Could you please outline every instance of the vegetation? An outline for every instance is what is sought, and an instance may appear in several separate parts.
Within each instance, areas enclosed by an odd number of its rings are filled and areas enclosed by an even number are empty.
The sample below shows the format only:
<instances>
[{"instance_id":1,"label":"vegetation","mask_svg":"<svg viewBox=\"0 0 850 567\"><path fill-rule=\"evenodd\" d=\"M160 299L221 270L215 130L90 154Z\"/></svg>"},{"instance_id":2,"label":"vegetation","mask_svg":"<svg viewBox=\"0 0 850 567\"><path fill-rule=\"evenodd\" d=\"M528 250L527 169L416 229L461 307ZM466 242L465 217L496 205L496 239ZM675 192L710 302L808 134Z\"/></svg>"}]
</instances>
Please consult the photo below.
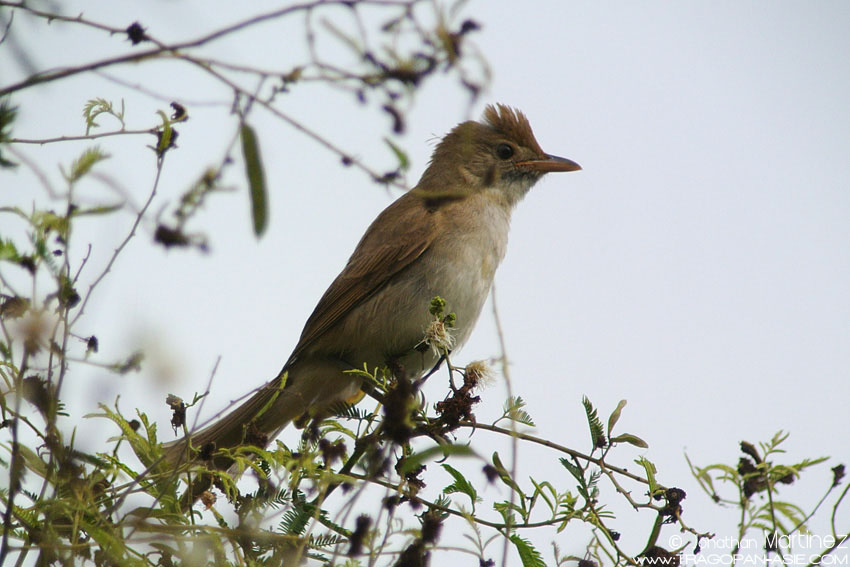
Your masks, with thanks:
<instances>
[{"instance_id":1,"label":"vegetation","mask_svg":"<svg viewBox=\"0 0 850 567\"><path fill-rule=\"evenodd\" d=\"M715 534L686 503L701 498L737 510L739 527L733 541L760 538L763 556L788 562L814 517L827 517L832 533L821 538L806 561L814 566L847 544L838 515L848 491L842 464L832 463L832 480L819 502L799 504L784 499L785 489L827 458L787 459L783 452L784 432L757 446L742 441L738 462L730 451L731 464L689 465L708 498L660 483L655 464L635 452L649 443L627 430L626 400L604 411L581 399L589 434L588 450L577 450L531 433L534 422L520 395L511 395L493 423L476 422L477 390L496 370L481 362L460 363L450 355L452 317L435 297L430 310L441 331L422 339L445 358L430 380L445 380L447 396L437 402L423 400L420 384L396 378L382 368L351 372L369 395L358 407L340 407L333 417L305 427L299 446L244 447L230 454L236 464L227 472L210 467L212 453L176 469L164 463L157 427L142 411L128 414L115 403L102 403L97 414L82 416L62 402L80 368L93 367L127 375L145 363L141 353L131 352L117 362L99 358L97 336L86 332L85 311L102 300L101 283L122 265L118 261L144 222L156 224L151 244L166 249L205 250L210 236L189 229L189 223L202 224L204 204L226 188L224 179L238 179L254 212L251 230L261 237L269 223L262 145L251 122L258 107L382 185L403 185L408 158L390 134L404 130L407 103L425 81L447 76L475 102L490 73L470 42L480 25L461 16L464 7L421 0L307 1L233 23L193 39L164 42L138 21L119 27L26 2L0 1L0 48L15 40L15 28L27 22L45 33L66 25L126 41L121 54L54 70L29 73L24 80L0 86L0 180L17 167L29 169L44 181L40 187L28 187L34 206L28 209L0 201L0 377L2 381L0 445L5 488L0 489L3 519L0 565L295 565L306 557L316 565L427 565L431 556L449 554L457 564L596 565L696 562ZM177 137L194 110L177 96L161 106L155 122L133 128L127 103L93 96L81 111L85 135L23 140L14 136L16 113L34 90L66 79L130 64L161 65L175 61L220 83L234 98L221 120L233 129L218 163L202 171L165 215L153 213L166 162L180 160ZM281 100L304 84L319 84L335 96L355 98L366 108L379 108L390 118L385 147L398 166L384 172L290 116ZM259 25L303 18L305 60L278 71L255 68L209 55L205 48L223 38L249 38ZM92 204L93 187L109 183L97 173L109 166L114 141L126 138L150 147L154 172L148 194L136 210L126 197ZM82 218L105 220L131 210L132 218L104 267L94 272L88 262L92 248L108 244L77 242L75 230ZM42 172L57 165L30 159L20 148L62 145L74 141L91 143L76 159L60 164L64 186L55 188ZM539 447L564 473L554 479L520 475L513 454L518 444ZM116 430L110 445L93 454L77 448L74 424L82 417L102 420ZM187 402L171 395L172 425L188 433L187 419L205 393ZM345 45L354 66L320 57L317 45L329 37ZM583 553L544 546L562 533L588 534ZM470 433L502 439L509 450L484 455ZM617 524L641 535L641 546L623 546ZM729 560L743 562L744 550L736 544ZM668 546L670 533L681 535L678 546ZM234 160L243 163L244 171L231 171Z\"/></svg>"}]
</instances>

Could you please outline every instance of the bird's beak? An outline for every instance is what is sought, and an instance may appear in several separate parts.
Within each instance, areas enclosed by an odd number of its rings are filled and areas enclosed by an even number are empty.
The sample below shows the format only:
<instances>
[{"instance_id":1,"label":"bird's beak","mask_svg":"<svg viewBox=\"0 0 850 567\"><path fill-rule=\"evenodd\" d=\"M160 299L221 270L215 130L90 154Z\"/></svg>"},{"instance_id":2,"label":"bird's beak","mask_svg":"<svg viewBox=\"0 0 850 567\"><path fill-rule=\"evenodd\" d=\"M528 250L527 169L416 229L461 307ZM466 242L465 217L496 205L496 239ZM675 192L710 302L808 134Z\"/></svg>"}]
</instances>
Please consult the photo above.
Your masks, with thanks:
<instances>
[{"instance_id":1,"label":"bird's beak","mask_svg":"<svg viewBox=\"0 0 850 567\"><path fill-rule=\"evenodd\" d=\"M582 170L581 166L574 161L564 158L546 154L544 159L536 159L517 162L515 165L543 173L554 172L564 172Z\"/></svg>"}]
</instances>

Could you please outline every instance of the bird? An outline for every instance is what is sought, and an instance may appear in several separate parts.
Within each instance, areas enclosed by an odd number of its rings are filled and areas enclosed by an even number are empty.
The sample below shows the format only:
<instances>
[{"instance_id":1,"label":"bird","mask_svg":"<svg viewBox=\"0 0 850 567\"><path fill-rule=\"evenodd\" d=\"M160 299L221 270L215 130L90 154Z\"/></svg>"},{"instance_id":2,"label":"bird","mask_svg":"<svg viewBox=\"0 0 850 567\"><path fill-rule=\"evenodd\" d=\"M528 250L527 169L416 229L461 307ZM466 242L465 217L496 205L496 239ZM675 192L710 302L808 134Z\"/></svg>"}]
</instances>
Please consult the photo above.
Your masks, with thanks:
<instances>
[{"instance_id":1,"label":"bird","mask_svg":"<svg viewBox=\"0 0 850 567\"><path fill-rule=\"evenodd\" d=\"M501 103L486 106L481 121L464 121L452 129L436 146L420 181L381 212L368 228L342 270L318 302L281 372L254 392L246 401L213 423L165 446L165 458L173 464L186 458L188 440L194 448L233 448L268 444L286 425L325 416L342 402L355 403L362 397L361 380L346 370L389 367L401 371L407 379L419 378L441 361L439 351L421 348L425 330L434 317L429 311L430 300L438 295L446 301L445 312L457 315L452 338L455 352L468 339L490 292L495 273L506 252L511 214L517 204L546 173L577 171L582 166L571 160L543 152L524 113Z\"/></svg>"}]
</instances>

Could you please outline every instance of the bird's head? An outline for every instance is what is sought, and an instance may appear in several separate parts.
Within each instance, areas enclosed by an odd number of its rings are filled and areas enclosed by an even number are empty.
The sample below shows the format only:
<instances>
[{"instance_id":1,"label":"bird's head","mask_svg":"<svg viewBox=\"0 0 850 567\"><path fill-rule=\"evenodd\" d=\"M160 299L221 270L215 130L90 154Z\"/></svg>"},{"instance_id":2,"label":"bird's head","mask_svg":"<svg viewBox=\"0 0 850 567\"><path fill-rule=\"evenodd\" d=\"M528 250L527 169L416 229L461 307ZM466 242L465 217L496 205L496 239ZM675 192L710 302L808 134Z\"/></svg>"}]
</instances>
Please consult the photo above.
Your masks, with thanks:
<instances>
[{"instance_id":1,"label":"bird's head","mask_svg":"<svg viewBox=\"0 0 850 567\"><path fill-rule=\"evenodd\" d=\"M547 154L542 149L535 138L528 121L523 113L505 105L500 104L487 106L482 122L469 121L459 124L441 140L433 153L430 163L415 190L429 194L462 197L479 191L494 190L504 196L510 205L515 204L545 173L552 172L581 170L580 166L571 160Z\"/></svg>"}]
</instances>

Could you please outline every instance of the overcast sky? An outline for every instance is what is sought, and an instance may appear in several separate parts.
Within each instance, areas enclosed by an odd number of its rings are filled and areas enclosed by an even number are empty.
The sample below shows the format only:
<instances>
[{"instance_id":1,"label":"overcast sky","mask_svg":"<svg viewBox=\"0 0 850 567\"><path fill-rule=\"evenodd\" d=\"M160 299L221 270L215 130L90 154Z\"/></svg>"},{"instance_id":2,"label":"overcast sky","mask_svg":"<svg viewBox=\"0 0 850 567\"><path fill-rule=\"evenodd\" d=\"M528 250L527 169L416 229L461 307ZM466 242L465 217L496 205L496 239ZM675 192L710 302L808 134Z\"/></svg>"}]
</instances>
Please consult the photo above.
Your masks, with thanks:
<instances>
[{"instance_id":1,"label":"overcast sky","mask_svg":"<svg viewBox=\"0 0 850 567\"><path fill-rule=\"evenodd\" d=\"M435 79L417 94L405 134L397 140L411 155L410 183L423 171L435 141L459 121L479 117L486 103L503 102L525 111L544 150L580 162L583 172L551 175L538 184L515 212L508 255L497 276L496 290L515 392L527 401L539 435L578 449L590 449L580 398L586 394L606 417L620 399L629 400L619 426L648 440L649 451L622 450L622 465L641 453L659 464L662 482L684 487L691 525L706 517L734 528L734 512L717 513L688 474L684 451L697 463L737 462L739 441L766 441L780 428L791 432L787 457L850 456L847 412L850 375L850 2L751 2L489 2L478 0L465 9L483 28L470 37L489 63L493 82L470 112L467 95L446 78ZM120 378L93 368L74 388L82 403L110 402L120 393L125 412L137 406L159 420L163 438L171 438L164 396L202 391L218 356L221 360L206 411L210 414L277 373L299 336L304 321L375 215L401 193L386 191L283 123L258 112L255 117L271 190L270 230L260 241L253 239L240 167L232 167L226 179L241 190L213 198L190 229L208 233L211 254L151 246L152 224L129 247L88 312L82 331L99 335L104 361L142 347L149 353L144 372ZM179 149L166 159L160 195L151 209L166 219L175 200L205 167L220 159L235 128L226 118L230 94L187 65L149 63L108 72L187 103L191 120L180 127ZM84 132L81 109L89 98L125 99L129 128L150 127L166 103L89 74L22 93L15 98L21 113L13 134L24 139ZM306 86L283 105L287 112L377 167L391 167L392 157L380 140L387 116L360 108L344 95ZM162 40L186 39L263 9L263 3L147 2L144 8L106 1L84 3L87 18L123 27L137 19ZM130 51L128 42L54 23L50 28L18 15L15 24L38 70ZM262 68L289 68L303 50L296 20L262 27L242 41L220 42L210 51ZM151 139L101 141L113 158L102 169L142 204L152 184ZM79 227L77 244L96 243L93 265L101 265L132 221L127 215ZM43 202L43 191L25 167L0 173L3 202ZM500 354L489 306L466 348L454 356L459 363ZM67 164L86 144L19 147L58 183L57 163ZM787 493L806 508L812 507L832 476L824 464L810 482ZM505 397L501 382L485 391L479 421L493 420ZM0 46L0 85L24 76L7 45ZM553 454L551 467L535 461L535 475L564 475ZM77 14L83 4L62 3L67 14ZM96 186L89 195L110 196Z\"/></svg>"}]
</instances>

